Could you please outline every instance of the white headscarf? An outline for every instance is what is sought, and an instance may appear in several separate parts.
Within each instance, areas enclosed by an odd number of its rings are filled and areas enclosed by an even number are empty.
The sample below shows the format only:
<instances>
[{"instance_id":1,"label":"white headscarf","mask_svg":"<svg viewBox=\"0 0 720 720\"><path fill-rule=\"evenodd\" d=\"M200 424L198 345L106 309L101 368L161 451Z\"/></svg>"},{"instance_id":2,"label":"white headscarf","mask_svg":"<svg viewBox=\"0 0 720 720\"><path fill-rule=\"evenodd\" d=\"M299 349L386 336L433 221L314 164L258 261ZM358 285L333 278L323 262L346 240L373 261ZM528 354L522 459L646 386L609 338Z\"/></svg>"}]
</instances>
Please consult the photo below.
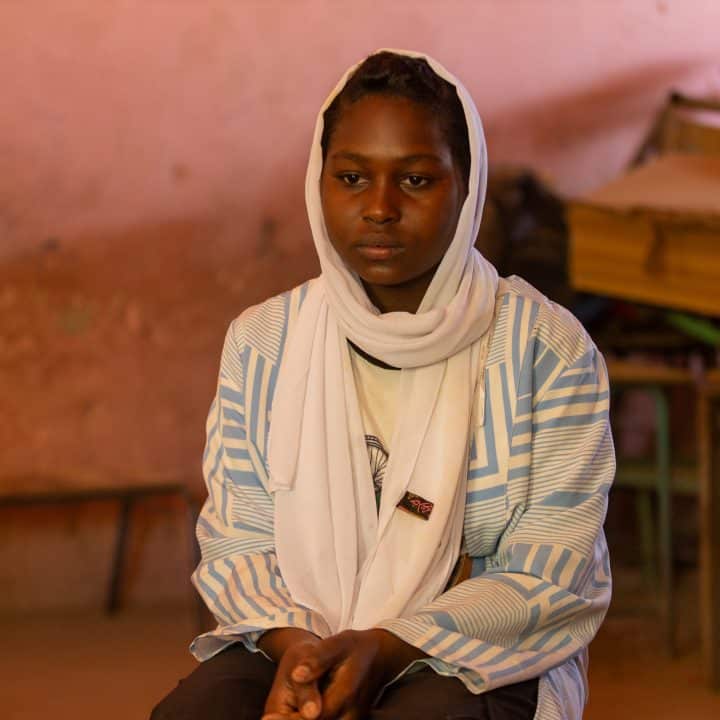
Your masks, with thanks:
<instances>
[{"instance_id":1,"label":"white headscarf","mask_svg":"<svg viewBox=\"0 0 720 720\"><path fill-rule=\"evenodd\" d=\"M294 600L323 616L332 631L368 628L382 620L411 614L442 592L457 559L461 543L473 402L493 312L498 279L496 271L473 247L481 219L487 180L487 153L480 118L468 92L439 62L419 53L391 50L395 53L426 60L437 75L454 85L465 112L471 156L469 187L453 239L416 313L396 312L381 314L371 303L358 277L345 266L328 239L320 198L323 114L358 66L350 68L322 106L317 119L306 179L306 204L322 273L311 282L282 360L273 404L269 448L270 483L275 502L275 541L280 570ZM346 340L401 371L400 399L378 514L364 435ZM427 521L396 508L407 490L435 504Z\"/></svg>"}]
</instances>

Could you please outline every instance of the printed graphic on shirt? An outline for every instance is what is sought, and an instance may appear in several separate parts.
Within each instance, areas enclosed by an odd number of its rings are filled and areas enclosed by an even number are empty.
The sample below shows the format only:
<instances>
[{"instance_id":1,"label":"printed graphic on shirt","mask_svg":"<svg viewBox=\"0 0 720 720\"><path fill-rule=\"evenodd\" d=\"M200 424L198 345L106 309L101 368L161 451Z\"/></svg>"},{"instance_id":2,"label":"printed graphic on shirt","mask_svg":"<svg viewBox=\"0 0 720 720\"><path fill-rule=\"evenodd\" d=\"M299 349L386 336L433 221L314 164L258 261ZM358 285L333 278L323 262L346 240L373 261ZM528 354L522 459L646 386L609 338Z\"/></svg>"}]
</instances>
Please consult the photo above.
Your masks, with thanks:
<instances>
[{"instance_id":1,"label":"printed graphic on shirt","mask_svg":"<svg viewBox=\"0 0 720 720\"><path fill-rule=\"evenodd\" d=\"M374 488L377 508L379 509L382 486L384 479L389 455L378 436L367 434L365 436Z\"/></svg>"}]
</instances>

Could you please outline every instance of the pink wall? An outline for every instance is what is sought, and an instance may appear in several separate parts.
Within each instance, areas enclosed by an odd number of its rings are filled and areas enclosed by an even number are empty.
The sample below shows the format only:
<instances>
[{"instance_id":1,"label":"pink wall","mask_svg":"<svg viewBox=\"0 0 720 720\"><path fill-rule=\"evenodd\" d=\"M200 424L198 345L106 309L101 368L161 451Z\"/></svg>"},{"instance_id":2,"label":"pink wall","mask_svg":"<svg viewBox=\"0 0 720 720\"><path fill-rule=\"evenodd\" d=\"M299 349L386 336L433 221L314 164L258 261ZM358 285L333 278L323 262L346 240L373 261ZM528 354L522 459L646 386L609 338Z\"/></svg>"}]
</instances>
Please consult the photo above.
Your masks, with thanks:
<instances>
[{"instance_id":1,"label":"pink wall","mask_svg":"<svg viewBox=\"0 0 720 720\"><path fill-rule=\"evenodd\" d=\"M15 251L49 233L79 233L171 219L236 213L245 228L257 230L263 212L301 205L300 184L313 117L319 104L344 67L380 45L426 49L462 77L473 93L487 125L492 161L533 164L566 193L584 190L612 176L627 159L664 91L673 84L705 92L720 87L720 5L714 0L547 0L471 1L419 0L365 3L317 0L251 0L159 1L28 0L0 5L0 85L3 89L0 123L2 254Z\"/></svg>"},{"instance_id":2,"label":"pink wall","mask_svg":"<svg viewBox=\"0 0 720 720\"><path fill-rule=\"evenodd\" d=\"M615 175L632 154L670 87L701 93L720 93L720 4L714 0L545 0L347 2L343 1L155 0L20 0L0 3L0 412L0 491L67 479L80 483L87 473L119 478L177 472L197 486L204 418L211 397L224 327L242 308L308 277L315 269L303 208L303 172L316 109L346 66L382 45L427 50L460 76L473 93L486 124L491 162L531 165L564 194L579 193ZM112 513L91 507L57 514L28 510L0 523L0 609L99 604L111 537ZM136 558L136 577L170 578L168 582L136 584L139 599L165 598L183 565L176 552L180 529L171 519L153 522L151 508L142 535L152 540L150 550Z\"/></svg>"}]
</instances>

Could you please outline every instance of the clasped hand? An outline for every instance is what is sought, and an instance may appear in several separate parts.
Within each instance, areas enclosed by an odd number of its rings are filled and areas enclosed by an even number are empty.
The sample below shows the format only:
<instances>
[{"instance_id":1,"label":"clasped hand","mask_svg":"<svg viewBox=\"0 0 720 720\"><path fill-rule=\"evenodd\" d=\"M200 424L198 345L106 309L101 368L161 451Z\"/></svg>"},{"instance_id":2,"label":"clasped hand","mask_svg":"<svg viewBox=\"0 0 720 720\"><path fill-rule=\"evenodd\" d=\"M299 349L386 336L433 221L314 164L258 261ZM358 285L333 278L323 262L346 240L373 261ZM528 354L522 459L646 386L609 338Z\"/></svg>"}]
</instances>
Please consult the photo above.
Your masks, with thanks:
<instances>
[{"instance_id":1,"label":"clasped hand","mask_svg":"<svg viewBox=\"0 0 720 720\"><path fill-rule=\"evenodd\" d=\"M386 662L393 636L382 630L371 629L363 631L348 630L325 639L305 639L288 647L279 662L272 688L268 696L262 720L359 720L364 717L383 686L390 681L391 663Z\"/></svg>"}]
</instances>

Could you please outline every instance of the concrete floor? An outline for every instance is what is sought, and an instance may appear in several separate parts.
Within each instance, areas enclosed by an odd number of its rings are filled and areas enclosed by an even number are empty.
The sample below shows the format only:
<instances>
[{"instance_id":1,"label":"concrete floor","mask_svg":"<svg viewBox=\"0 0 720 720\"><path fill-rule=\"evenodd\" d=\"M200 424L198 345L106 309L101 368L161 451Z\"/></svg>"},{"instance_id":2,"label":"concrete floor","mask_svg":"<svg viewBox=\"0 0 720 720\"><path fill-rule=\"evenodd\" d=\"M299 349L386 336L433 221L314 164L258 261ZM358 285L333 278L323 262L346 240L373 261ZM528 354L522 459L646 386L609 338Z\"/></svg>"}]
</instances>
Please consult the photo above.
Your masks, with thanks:
<instances>
[{"instance_id":1,"label":"concrete floor","mask_svg":"<svg viewBox=\"0 0 720 720\"><path fill-rule=\"evenodd\" d=\"M18 618L0 620L0 716L5 720L146 720L153 704L176 684L177 680L192 670L195 663L186 650L194 629L188 610L180 608L172 610L139 610L130 608L110 619L99 614L47 616L25 620ZM644 600L634 587L634 580L616 572L616 602L591 649L590 701L584 720L712 720L720 718L720 694L714 694L703 687L699 656L696 646L697 628L690 623L679 627L680 653L677 659L668 659L658 639L658 620L643 607ZM681 583L682 603L695 602L694 577ZM692 618L692 611L682 616Z\"/></svg>"}]
</instances>

